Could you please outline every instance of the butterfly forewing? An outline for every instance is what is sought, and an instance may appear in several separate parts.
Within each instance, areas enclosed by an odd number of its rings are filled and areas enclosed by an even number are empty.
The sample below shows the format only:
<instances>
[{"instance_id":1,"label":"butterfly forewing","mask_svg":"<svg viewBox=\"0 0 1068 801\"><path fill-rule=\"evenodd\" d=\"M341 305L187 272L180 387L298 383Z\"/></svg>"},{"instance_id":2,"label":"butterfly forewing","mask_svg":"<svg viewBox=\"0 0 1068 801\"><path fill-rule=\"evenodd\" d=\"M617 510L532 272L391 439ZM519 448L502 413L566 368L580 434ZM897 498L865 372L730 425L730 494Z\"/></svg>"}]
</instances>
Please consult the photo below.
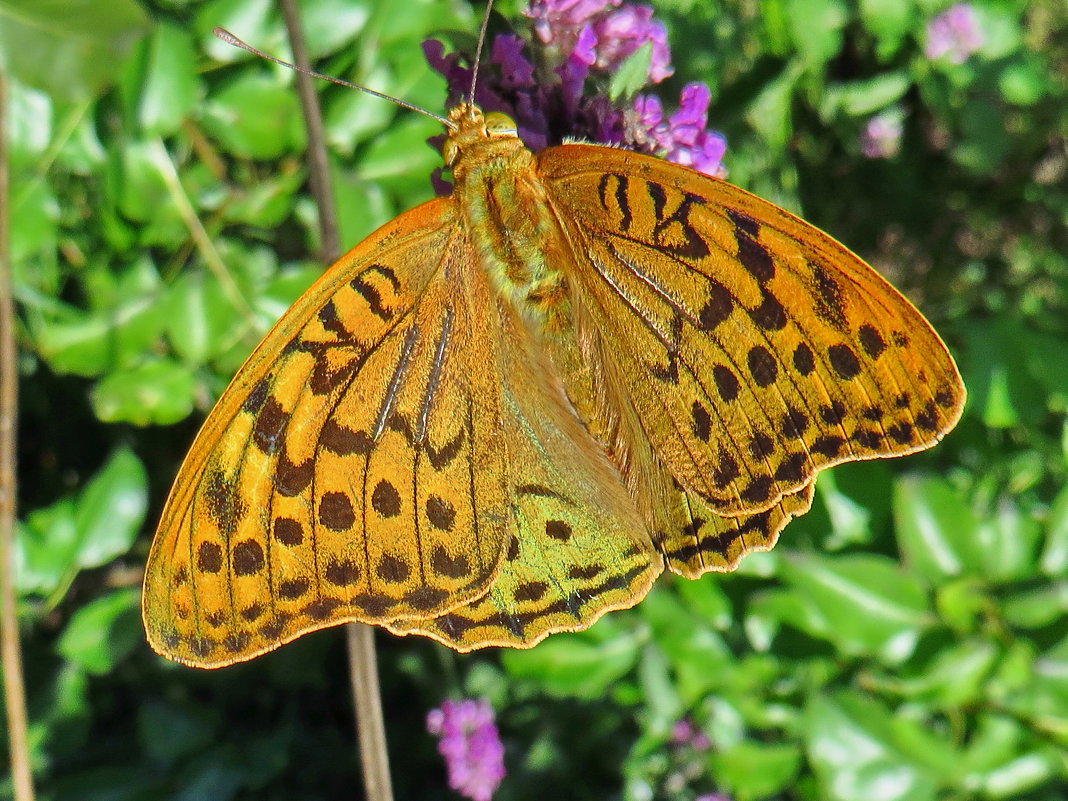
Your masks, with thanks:
<instances>
[{"instance_id":1,"label":"butterfly forewing","mask_svg":"<svg viewBox=\"0 0 1068 801\"><path fill-rule=\"evenodd\" d=\"M289 310L249 359L208 418L168 502L147 567L144 617L151 641L162 653L193 665L212 666L245 659L315 629L347 620L377 621L435 616L484 593L514 535L505 484L501 381L483 311L491 301L484 280L467 280L473 259L450 202L441 199L400 216L341 260Z\"/></svg>"},{"instance_id":2,"label":"butterfly forewing","mask_svg":"<svg viewBox=\"0 0 1068 801\"><path fill-rule=\"evenodd\" d=\"M919 312L871 268L825 234L772 205L726 183L639 154L593 146L567 145L540 153L539 168L575 252L574 265L563 265L575 292L586 296L591 318L610 347L647 438L673 477L722 516L762 512L810 483L818 470L843 461L904 454L933 445L958 420L964 397L960 377L944 344Z\"/></svg>"}]
</instances>

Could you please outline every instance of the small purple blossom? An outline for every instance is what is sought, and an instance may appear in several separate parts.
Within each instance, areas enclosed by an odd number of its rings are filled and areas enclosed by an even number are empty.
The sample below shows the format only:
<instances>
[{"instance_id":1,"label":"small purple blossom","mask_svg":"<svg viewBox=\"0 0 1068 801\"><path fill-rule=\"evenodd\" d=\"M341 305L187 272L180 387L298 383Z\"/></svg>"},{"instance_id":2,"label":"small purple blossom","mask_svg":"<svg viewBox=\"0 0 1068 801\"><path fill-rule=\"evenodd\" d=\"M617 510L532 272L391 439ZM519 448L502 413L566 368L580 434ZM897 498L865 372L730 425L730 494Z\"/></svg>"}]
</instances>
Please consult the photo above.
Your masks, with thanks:
<instances>
[{"instance_id":1,"label":"small purple blossom","mask_svg":"<svg viewBox=\"0 0 1068 801\"><path fill-rule=\"evenodd\" d=\"M614 102L602 91L624 60L648 43L652 48L647 80L655 84L673 73L665 26L653 19L652 8L626 4L621 0L531 0L524 14L530 19L533 36L529 43L513 33L496 36L491 46L490 58L476 89L475 102L486 111L501 111L515 119L523 142L535 152L570 138L618 145L663 157L714 176L726 175L721 163L727 145L723 137L706 127L711 92L701 83L684 87L678 110L666 117L657 97L640 95ZM448 79L452 103L464 95L470 84L470 68L461 65L459 54L445 55L442 44L430 40L423 45L429 64Z\"/></svg>"},{"instance_id":2,"label":"small purple blossom","mask_svg":"<svg viewBox=\"0 0 1068 801\"><path fill-rule=\"evenodd\" d=\"M602 13L609 7L619 7L623 0L530 0L524 15L534 21L534 32L543 44L560 43L563 50L569 49L574 44L567 39L577 37L577 32L595 16Z\"/></svg>"},{"instance_id":3,"label":"small purple blossom","mask_svg":"<svg viewBox=\"0 0 1068 801\"><path fill-rule=\"evenodd\" d=\"M709 793L698 796L694 801L731 801L730 797L719 793Z\"/></svg>"},{"instance_id":4,"label":"small purple blossom","mask_svg":"<svg viewBox=\"0 0 1068 801\"><path fill-rule=\"evenodd\" d=\"M953 64L960 64L965 61L982 46L985 40L975 9L968 2L956 4L930 21L927 27L927 40L925 48L925 55L932 60L944 58Z\"/></svg>"},{"instance_id":5,"label":"small purple blossom","mask_svg":"<svg viewBox=\"0 0 1068 801\"><path fill-rule=\"evenodd\" d=\"M872 117L868 121L860 138L861 151L865 157L873 159L882 159L891 158L899 154L903 132L903 125L900 113L892 110L883 112Z\"/></svg>"},{"instance_id":6,"label":"small purple blossom","mask_svg":"<svg viewBox=\"0 0 1068 801\"><path fill-rule=\"evenodd\" d=\"M505 775L504 762L504 750L494 720L493 710L488 701L467 699L459 701L445 700L439 709L431 710L427 716L427 730L440 739L437 748L446 761L450 787L472 801L489 801Z\"/></svg>"},{"instance_id":7,"label":"small purple blossom","mask_svg":"<svg viewBox=\"0 0 1068 801\"><path fill-rule=\"evenodd\" d=\"M673 74L666 30L662 24L652 19L654 10L647 6L631 6L627 5L597 20L593 25L596 42L596 65L599 70L609 73L619 68L627 58L648 42L652 50L648 76L650 82L659 83Z\"/></svg>"},{"instance_id":8,"label":"small purple blossom","mask_svg":"<svg viewBox=\"0 0 1068 801\"><path fill-rule=\"evenodd\" d=\"M684 718L675 723L672 729L672 742L676 745L682 747L689 747L701 752L711 749L711 741L705 732L699 728L688 718Z\"/></svg>"},{"instance_id":9,"label":"small purple blossom","mask_svg":"<svg viewBox=\"0 0 1068 801\"><path fill-rule=\"evenodd\" d=\"M531 0L524 14L533 21L533 29L537 39L545 48L551 67L562 63L581 46L594 56L588 63L600 70L609 72L619 67L624 60L647 42L652 43L652 56L648 75L651 81L660 82L673 73L664 25L652 19L653 9L646 6L622 5L622 0Z\"/></svg>"},{"instance_id":10,"label":"small purple blossom","mask_svg":"<svg viewBox=\"0 0 1068 801\"><path fill-rule=\"evenodd\" d=\"M722 177L725 173L721 161L727 149L727 143L720 133L708 129L708 106L713 96L704 83L687 83L679 96L678 110L666 120L660 120L653 124L656 112L645 103L634 106L648 125L647 130L667 159L707 174Z\"/></svg>"}]
</instances>

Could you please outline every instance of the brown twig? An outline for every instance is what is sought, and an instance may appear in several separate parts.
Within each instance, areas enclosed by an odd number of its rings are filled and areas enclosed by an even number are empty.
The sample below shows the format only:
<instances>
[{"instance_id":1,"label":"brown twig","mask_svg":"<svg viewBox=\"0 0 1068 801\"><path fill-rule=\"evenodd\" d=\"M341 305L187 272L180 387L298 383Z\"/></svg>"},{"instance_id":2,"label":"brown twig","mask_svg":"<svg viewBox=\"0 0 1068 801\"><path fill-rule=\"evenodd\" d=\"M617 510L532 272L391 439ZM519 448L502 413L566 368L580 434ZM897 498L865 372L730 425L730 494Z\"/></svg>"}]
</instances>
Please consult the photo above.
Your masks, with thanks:
<instances>
[{"instance_id":1,"label":"brown twig","mask_svg":"<svg viewBox=\"0 0 1068 801\"><path fill-rule=\"evenodd\" d=\"M297 88L303 110L308 142L309 180L319 213L319 224L321 240L320 255L325 262L332 263L340 257L340 249L335 207L331 190L321 110L318 97L312 78L305 73L296 72ZM306 69L310 69L310 62L295 0L279 0L288 32L295 64Z\"/></svg>"},{"instance_id":2,"label":"brown twig","mask_svg":"<svg viewBox=\"0 0 1068 801\"><path fill-rule=\"evenodd\" d=\"M393 798L378 679L373 628L363 624L350 624L345 627L349 665L365 791L367 801L389 801ZM309 75L297 71L296 80L304 114L308 140L309 179L319 212L322 258L328 262L334 262L340 255L335 208L330 186L325 140L318 97ZM296 65L309 70L310 65L295 0L280 0Z\"/></svg>"},{"instance_id":3,"label":"brown twig","mask_svg":"<svg viewBox=\"0 0 1068 801\"><path fill-rule=\"evenodd\" d=\"M7 714L14 797L17 801L33 801L34 797L28 742L28 725L16 604L16 594L12 547L16 509L16 450L18 382L14 328L14 311L9 244L9 178L6 144L6 77L0 72L0 661L3 665L4 693Z\"/></svg>"},{"instance_id":4,"label":"brown twig","mask_svg":"<svg viewBox=\"0 0 1068 801\"><path fill-rule=\"evenodd\" d=\"M377 667L374 630L370 625L356 623L345 625L347 651L350 669L350 681L353 695L366 797L369 801L392 801L393 797Z\"/></svg>"}]
</instances>

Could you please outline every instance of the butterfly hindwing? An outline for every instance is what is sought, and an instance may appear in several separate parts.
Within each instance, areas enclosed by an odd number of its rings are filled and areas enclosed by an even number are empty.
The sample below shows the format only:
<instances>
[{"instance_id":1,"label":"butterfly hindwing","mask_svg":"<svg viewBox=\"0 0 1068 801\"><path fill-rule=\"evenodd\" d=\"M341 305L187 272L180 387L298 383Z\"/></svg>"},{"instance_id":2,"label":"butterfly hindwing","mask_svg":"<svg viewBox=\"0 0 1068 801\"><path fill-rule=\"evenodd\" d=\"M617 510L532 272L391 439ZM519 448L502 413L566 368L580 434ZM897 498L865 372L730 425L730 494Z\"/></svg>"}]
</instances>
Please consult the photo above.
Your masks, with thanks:
<instances>
[{"instance_id":1,"label":"butterfly hindwing","mask_svg":"<svg viewBox=\"0 0 1068 801\"><path fill-rule=\"evenodd\" d=\"M467 280L474 261L451 200L436 200L397 218L340 260L283 317L254 352L215 407L188 456L164 513L147 567L144 618L153 646L174 659L203 666L227 664L270 649L306 632L348 620L371 622L438 615L485 592L514 536L507 499L501 421L503 397L483 308L491 302L484 280Z\"/></svg>"},{"instance_id":2,"label":"butterfly hindwing","mask_svg":"<svg viewBox=\"0 0 1068 801\"><path fill-rule=\"evenodd\" d=\"M764 511L731 517L720 516L697 496L691 493L680 492L674 495L672 514L663 528L659 546L669 570L690 579L695 579L708 572L728 572L734 570L742 557L751 552L769 550L776 544L779 534L790 520L807 512L811 505L815 483L810 483L796 493L785 495L776 503Z\"/></svg>"},{"instance_id":3,"label":"butterfly hindwing","mask_svg":"<svg viewBox=\"0 0 1068 801\"><path fill-rule=\"evenodd\" d=\"M506 305L487 311L491 320L495 311L503 379L509 496L516 537L509 545L501 569L485 595L434 619L405 621L388 626L396 633L424 633L462 652L494 644L529 648L553 632L584 629L609 610L629 607L641 600L662 570L663 560L649 537L647 522L626 490L619 471L581 424L545 359L523 325Z\"/></svg>"},{"instance_id":4,"label":"butterfly hindwing","mask_svg":"<svg viewBox=\"0 0 1068 801\"><path fill-rule=\"evenodd\" d=\"M735 516L763 511L811 483L818 470L843 461L905 454L933 445L958 420L964 397L959 375L943 343L920 313L879 275L833 239L786 212L727 183L639 154L598 146L566 145L539 153L538 168L574 252L574 265L561 265L611 352L654 453L677 481L721 515Z\"/></svg>"}]
</instances>

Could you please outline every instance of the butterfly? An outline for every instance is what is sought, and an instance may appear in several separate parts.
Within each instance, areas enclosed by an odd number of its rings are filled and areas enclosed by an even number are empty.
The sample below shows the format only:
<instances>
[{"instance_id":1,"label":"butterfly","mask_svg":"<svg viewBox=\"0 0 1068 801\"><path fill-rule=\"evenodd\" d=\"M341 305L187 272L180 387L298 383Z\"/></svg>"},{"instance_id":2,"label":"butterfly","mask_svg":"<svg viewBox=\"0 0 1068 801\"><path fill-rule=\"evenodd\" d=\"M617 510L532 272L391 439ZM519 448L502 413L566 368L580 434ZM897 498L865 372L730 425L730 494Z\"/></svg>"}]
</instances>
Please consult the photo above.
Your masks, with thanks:
<instances>
[{"instance_id":1,"label":"butterfly","mask_svg":"<svg viewBox=\"0 0 1068 801\"><path fill-rule=\"evenodd\" d=\"M685 167L617 148L576 143L530 152L509 117L462 101L448 114L443 156L456 184L453 192L397 216L340 259L287 311L250 356L214 407L185 459L163 512L146 567L142 614L152 648L168 658L199 667L218 667L251 658L311 631L353 620L432 638L461 652L488 646L530 647L552 632L582 630L606 612L637 604L664 569L689 578L732 569L747 552L770 549L789 520L809 510L818 472L841 462L909 454L935 445L958 422L966 392L949 350L922 315L879 274L831 237L764 199Z\"/></svg>"}]
</instances>

